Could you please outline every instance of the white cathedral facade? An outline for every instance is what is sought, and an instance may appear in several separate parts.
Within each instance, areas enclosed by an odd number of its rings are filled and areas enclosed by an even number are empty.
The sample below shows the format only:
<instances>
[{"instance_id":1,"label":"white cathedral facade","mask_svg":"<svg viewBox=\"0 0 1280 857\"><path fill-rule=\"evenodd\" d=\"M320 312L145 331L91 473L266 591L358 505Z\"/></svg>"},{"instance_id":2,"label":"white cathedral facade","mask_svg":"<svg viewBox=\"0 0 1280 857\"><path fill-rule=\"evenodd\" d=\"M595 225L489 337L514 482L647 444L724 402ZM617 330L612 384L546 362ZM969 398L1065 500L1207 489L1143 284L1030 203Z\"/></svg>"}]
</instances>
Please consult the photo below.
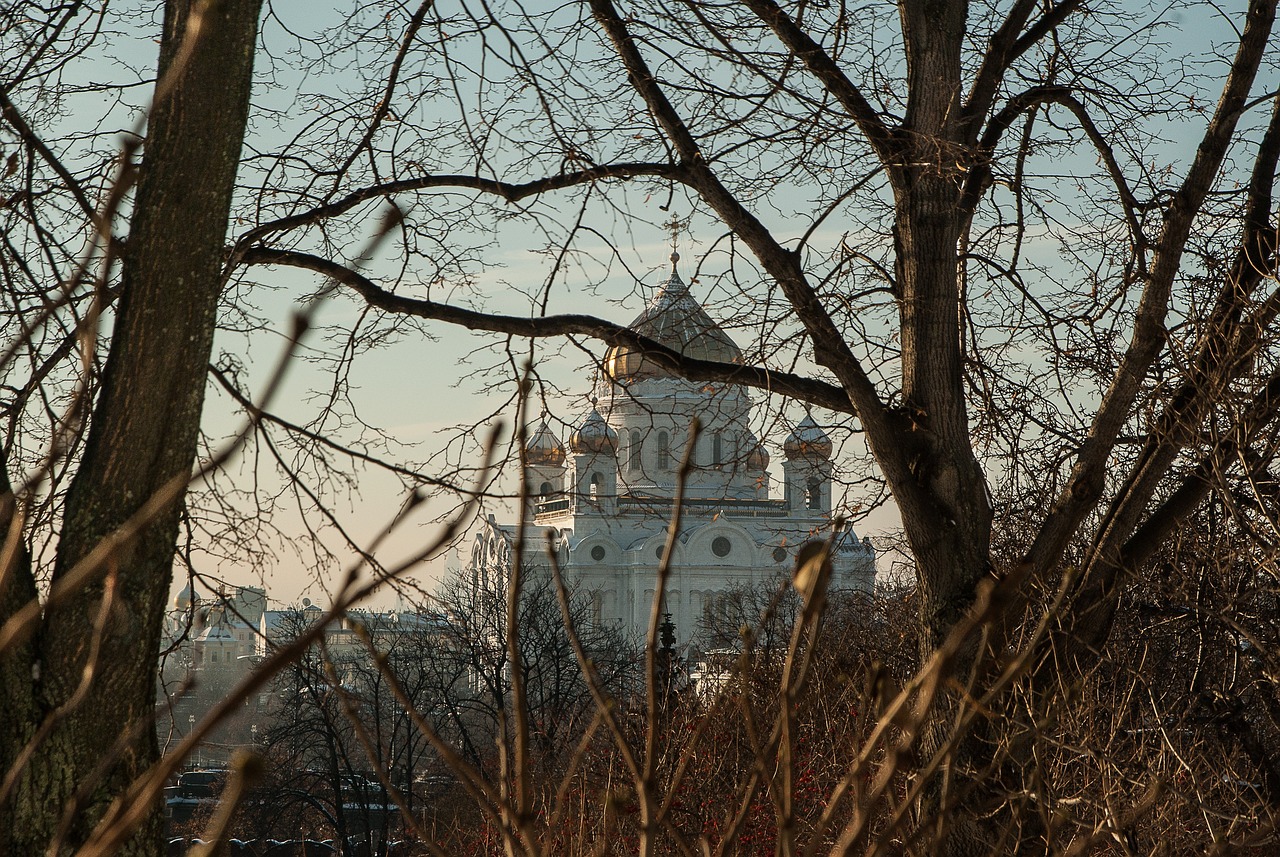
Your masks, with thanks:
<instances>
[{"instance_id":1,"label":"white cathedral facade","mask_svg":"<svg viewBox=\"0 0 1280 857\"><path fill-rule=\"evenodd\" d=\"M796 549L808 541L830 537L832 514L832 440L807 416L783 442L782 498L771 496L768 453L750 428L752 402L745 387L733 384L694 382L679 378L625 347L609 349L589 412L563 443L544 419L532 434L526 446L526 490L530 493L526 566L535 567L546 562L542 549L544 532L553 528L561 567L568 582L590 598L594 618L642 638L647 628L671 516L679 468L695 416L701 425L684 494L663 609L671 615L681 645L693 639L705 614L723 608L723 598L731 588L767 583L793 566ZM671 274L630 328L689 357L741 364L743 353L697 302L676 271L674 254ZM873 589L876 557L870 543L845 530L835 543L833 589ZM497 523L491 516L475 537L470 561L473 576L506 579L516 527Z\"/></svg>"}]
</instances>

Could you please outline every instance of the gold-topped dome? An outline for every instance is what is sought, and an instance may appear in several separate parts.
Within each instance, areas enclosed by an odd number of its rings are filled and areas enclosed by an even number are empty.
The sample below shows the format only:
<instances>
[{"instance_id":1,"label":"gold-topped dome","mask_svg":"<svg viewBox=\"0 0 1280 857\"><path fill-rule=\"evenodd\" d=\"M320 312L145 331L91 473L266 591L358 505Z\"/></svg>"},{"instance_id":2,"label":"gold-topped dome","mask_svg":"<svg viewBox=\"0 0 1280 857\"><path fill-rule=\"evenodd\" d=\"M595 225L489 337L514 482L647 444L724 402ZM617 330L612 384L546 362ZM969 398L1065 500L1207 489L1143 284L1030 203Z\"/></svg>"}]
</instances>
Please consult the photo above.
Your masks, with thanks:
<instances>
[{"instance_id":1,"label":"gold-topped dome","mask_svg":"<svg viewBox=\"0 0 1280 857\"><path fill-rule=\"evenodd\" d=\"M784 441L783 450L788 459L806 458L811 459L829 459L833 451L833 445L830 439L808 414Z\"/></svg>"},{"instance_id":2,"label":"gold-topped dome","mask_svg":"<svg viewBox=\"0 0 1280 857\"><path fill-rule=\"evenodd\" d=\"M744 361L740 349L693 297L674 266L679 254L673 254L671 274L667 282L663 284L646 309L628 325L630 330L663 344L684 356L701 360L740 364ZM604 370L608 379L621 384L652 377L672 377L674 373L645 358L642 353L627 346L613 346L605 353Z\"/></svg>"},{"instance_id":3,"label":"gold-topped dome","mask_svg":"<svg viewBox=\"0 0 1280 857\"><path fill-rule=\"evenodd\" d=\"M753 472L763 471L767 470L770 462L770 457L767 451L761 443L754 437L750 435L750 449L747 455L746 464L747 470Z\"/></svg>"},{"instance_id":4,"label":"gold-topped dome","mask_svg":"<svg viewBox=\"0 0 1280 857\"><path fill-rule=\"evenodd\" d=\"M174 598L173 606L175 610L184 611L191 609L192 605L200 601L200 597L195 591L192 583L190 581Z\"/></svg>"},{"instance_id":5,"label":"gold-topped dome","mask_svg":"<svg viewBox=\"0 0 1280 857\"><path fill-rule=\"evenodd\" d=\"M546 421L542 420L537 428L526 444L526 459L529 465L558 467L563 466L566 458L565 448L559 439L553 432Z\"/></svg>"},{"instance_id":6,"label":"gold-topped dome","mask_svg":"<svg viewBox=\"0 0 1280 857\"><path fill-rule=\"evenodd\" d=\"M586 419L570 436L569 443L573 452L577 454L600 454L615 455L618 448L618 434L604 419L595 407L593 402L593 409Z\"/></svg>"}]
</instances>

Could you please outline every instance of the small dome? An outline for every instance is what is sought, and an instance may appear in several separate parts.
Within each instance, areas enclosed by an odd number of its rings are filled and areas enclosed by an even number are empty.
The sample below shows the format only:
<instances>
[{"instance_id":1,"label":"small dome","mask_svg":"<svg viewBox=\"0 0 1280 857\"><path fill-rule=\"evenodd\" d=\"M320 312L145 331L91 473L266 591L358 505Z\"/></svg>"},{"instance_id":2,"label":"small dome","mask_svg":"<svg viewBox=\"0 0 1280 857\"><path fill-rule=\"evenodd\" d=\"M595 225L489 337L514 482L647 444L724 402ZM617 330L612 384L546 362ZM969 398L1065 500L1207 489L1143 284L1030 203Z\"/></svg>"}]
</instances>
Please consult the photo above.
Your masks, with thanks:
<instances>
[{"instance_id":1,"label":"small dome","mask_svg":"<svg viewBox=\"0 0 1280 857\"><path fill-rule=\"evenodd\" d=\"M752 444L746 460L746 466L747 470L754 472L767 470L770 462L770 457L767 451L761 443L752 436L750 440Z\"/></svg>"},{"instance_id":2,"label":"small dome","mask_svg":"<svg viewBox=\"0 0 1280 857\"><path fill-rule=\"evenodd\" d=\"M673 256L672 272L645 310L630 323L629 329L669 347L687 357L716 362L741 364L744 360L740 349L693 297L675 269ZM624 384L650 377L671 377L672 373L644 358L642 353L625 346L613 346L606 353L603 366L606 376L616 383Z\"/></svg>"},{"instance_id":3,"label":"small dome","mask_svg":"<svg viewBox=\"0 0 1280 857\"><path fill-rule=\"evenodd\" d=\"M829 459L833 451L833 445L829 437L813 420L811 416L806 415L784 442L784 453L788 459L804 458L813 459Z\"/></svg>"},{"instance_id":4,"label":"small dome","mask_svg":"<svg viewBox=\"0 0 1280 857\"><path fill-rule=\"evenodd\" d=\"M200 600L198 595L194 590L192 585L189 581L188 584L175 596L173 605L176 610L183 611L189 610L193 604Z\"/></svg>"},{"instance_id":5,"label":"small dome","mask_svg":"<svg viewBox=\"0 0 1280 857\"><path fill-rule=\"evenodd\" d=\"M558 467L563 466L566 458L566 452L561 442L552 431L544 419L527 443L525 448L528 465Z\"/></svg>"},{"instance_id":6,"label":"small dome","mask_svg":"<svg viewBox=\"0 0 1280 857\"><path fill-rule=\"evenodd\" d=\"M595 407L580 426L570 436L569 444L573 452L579 454L600 454L615 455L618 447L618 434L603 418Z\"/></svg>"}]
</instances>

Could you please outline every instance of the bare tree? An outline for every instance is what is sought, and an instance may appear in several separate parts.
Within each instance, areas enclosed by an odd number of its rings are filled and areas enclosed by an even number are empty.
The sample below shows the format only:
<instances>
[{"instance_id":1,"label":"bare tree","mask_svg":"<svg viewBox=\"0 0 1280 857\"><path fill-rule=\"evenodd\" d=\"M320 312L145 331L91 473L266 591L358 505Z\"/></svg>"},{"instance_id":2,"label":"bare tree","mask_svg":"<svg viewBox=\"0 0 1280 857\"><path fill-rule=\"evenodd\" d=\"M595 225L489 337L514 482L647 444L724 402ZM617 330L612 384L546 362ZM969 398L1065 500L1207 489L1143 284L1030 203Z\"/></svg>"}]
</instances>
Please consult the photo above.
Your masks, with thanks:
<instances>
[{"instance_id":1,"label":"bare tree","mask_svg":"<svg viewBox=\"0 0 1280 857\"><path fill-rule=\"evenodd\" d=\"M62 852L81 845L113 799L157 759L155 736L150 726L162 614L167 595L183 497L196 454L206 377L223 278L224 244L248 107L260 4L254 0L209 6L179 0L166 4L155 93L141 166L132 141L119 153L117 169L100 195L51 149L10 95L51 85L77 49L59 37L85 35L77 3L12 24L17 38L1 89L7 140L17 144L8 175L24 175L26 204L5 216L26 222L6 233L6 374L12 383L0 513L6 535L0 590L0 660L8 702L0 759L6 774L0 809L0 850L17 853ZM31 563L31 548L50 535L26 531L26 519L46 474L60 472L69 446L76 446L76 466L58 512L35 516L38 525L56 521L56 557L51 577ZM124 853L156 853L160 815L154 811ZM32 403L48 417L43 451L25 445ZM98 326L110 303L115 314L101 375L96 374ZM70 202L81 228L68 235L55 208L43 209L45 194ZM45 382L71 372L62 394L49 399ZM131 211L127 247L115 233L125 211ZM35 464L33 482L12 476ZM77 238L90 249L72 249Z\"/></svg>"},{"instance_id":2,"label":"bare tree","mask_svg":"<svg viewBox=\"0 0 1280 857\"><path fill-rule=\"evenodd\" d=\"M79 842L107 803L154 756L145 730L161 610L197 435L218 296L229 319L249 316L257 271L293 267L333 279L362 311L329 360L338 373L311 425L251 411L293 494L338 529L316 486L351 472L313 469L332 460L383 467L409 485L454 491L467 470L464 440L424 462L388 462L338 431L351 415L346 373L360 349L449 324L491 334L498 381L519 400L520 363L550 339L624 346L690 378L745 384L831 411L874 464L852 464L855 477L872 472L898 508L917 583L924 704L938 710L919 747L927 788L908 792L921 812L916 841L936 834L954 854L1055 847L1046 831L1059 809L1009 760L1026 753L1045 714L1070 703L1070 690L1104 660L1129 588L1213 492L1233 510L1223 523L1255 538L1274 521L1270 474L1277 409L1274 174L1280 151L1280 102L1267 85L1275 3L1256 0L1236 14L1206 4L1177 11L1217 41L1201 56L1171 37L1172 10L1015 1L1004 5L902 0L895 9L750 0L730 4L585 1L538 12L520 4L369 4L322 36L300 70L319 82L347 62L359 81L323 92L291 141L266 140L241 174L238 234L226 235L256 42L257 4L198 6L198 39L185 3L168 3L158 79L136 199L121 207L134 173L127 152L120 180L51 150L23 104L43 104L96 26L78 4L13 23L3 108L7 139L19 143L4 210L9 383L1 664L13 701L0 758L13 776L0 805L17 847ZM625 246L632 218L655 218L649 200L686 207L718 237L693 265L752 341L742 364L698 361L579 308L578 294L635 263ZM539 283L523 278L523 312L485 304L494 246L518 234L551 261ZM358 239L372 211L391 198L401 203L394 248L366 267ZM96 324L110 306L111 338L99 376ZM1163 141L1171 128L1195 145L1183 159ZM244 401L229 358L217 378ZM976 719L1001 700L1016 700L1006 718ZM126 241L111 232L120 211L133 212ZM112 668L80 688L86 661ZM118 747L99 773L100 748Z\"/></svg>"},{"instance_id":3,"label":"bare tree","mask_svg":"<svg viewBox=\"0 0 1280 857\"><path fill-rule=\"evenodd\" d=\"M561 768L595 710L592 695L577 663L551 580L545 575L532 575L520 593L518 619L520 665L510 664L506 627L506 582L492 577L482 583L463 571L445 579L434 601L450 617L432 662L441 685L447 689L445 705L462 753L477 767L492 771L496 761L493 749L495 740L511 740L512 669L520 670L537 760L548 778ZM593 621L586 593L574 593L570 620L595 669L600 684L621 701L632 699L638 687L639 644L625 638L619 630Z\"/></svg>"},{"instance_id":4,"label":"bare tree","mask_svg":"<svg viewBox=\"0 0 1280 857\"><path fill-rule=\"evenodd\" d=\"M412 723L404 702L447 732L444 714L447 699L458 689L437 683L436 661L445 635L440 615L403 610L391 613L354 612L327 630L321 640L277 675L259 749L271 760L272 777L258 787L250 804L257 806L240 830L265 840L267 833L288 838L300 832L321 829L342 843L368 842L372 853L382 854L402 827L392 792L398 792L409 815L421 813L419 783L443 772L440 763ZM277 625L273 645L284 645L302 635L321 613L291 610ZM399 700L388 684L393 679L406 697ZM361 640L367 640L382 661L379 665Z\"/></svg>"},{"instance_id":5,"label":"bare tree","mask_svg":"<svg viewBox=\"0 0 1280 857\"><path fill-rule=\"evenodd\" d=\"M1221 22L1223 40L1207 57L1184 56L1175 74L1159 32L1171 23L1159 10L1102 10L1072 2L974 7L964 2L901 2L896 12L747 0L737 4L664 5L600 0L528 14L522 8L464 8L432 20L434 39L400 43L401 56L435 56L450 71L483 87L462 58L473 52L491 57L482 81L495 88L457 99L461 136L433 149L451 167L360 180L328 204L276 219L247 235L238 257L248 264L295 265L340 279L372 308L511 336L591 338L640 350L660 364L699 379L732 380L792 396L853 419L900 513L917 583L925 658L940 650L975 602L983 581L1009 579L1027 592L1062 592L1050 630L1025 664L1039 711L1102 653L1113 631L1121 594L1139 569L1215 487L1216 474L1239 474L1277 417L1270 357L1277 293L1272 288L1278 104L1261 79L1273 29L1274 4L1262 1ZM559 260L586 253L596 195L608 194L609 205L627 206L625 179L648 193L681 198L724 231L714 250L700 262L744 309L759 335L756 362L746 365L699 362L599 319L552 312L563 281L557 266L531 297L532 317L482 313L441 299L439 287L380 283L307 248L282 244L299 228L338 229L345 213L384 193L430 193L448 187L487 197L539 225L549 197L576 212L554 232ZM978 730L961 742L960 763L924 799L954 808L956 854L981 852L1010 835L1024 842L1042 841L1036 826L988 815L963 820L964 777L990 767L999 740ZM971 642L947 661L980 685L1007 646L993 638ZM1153 169L1161 123L1179 119L1196 142L1193 156ZM1026 598L1008 597L996 627L1014 628ZM946 692L938 725L969 703ZM518 81L530 100L487 94ZM948 726L930 733L931 753L948 747ZM1012 780L975 805L998 807Z\"/></svg>"}]
</instances>

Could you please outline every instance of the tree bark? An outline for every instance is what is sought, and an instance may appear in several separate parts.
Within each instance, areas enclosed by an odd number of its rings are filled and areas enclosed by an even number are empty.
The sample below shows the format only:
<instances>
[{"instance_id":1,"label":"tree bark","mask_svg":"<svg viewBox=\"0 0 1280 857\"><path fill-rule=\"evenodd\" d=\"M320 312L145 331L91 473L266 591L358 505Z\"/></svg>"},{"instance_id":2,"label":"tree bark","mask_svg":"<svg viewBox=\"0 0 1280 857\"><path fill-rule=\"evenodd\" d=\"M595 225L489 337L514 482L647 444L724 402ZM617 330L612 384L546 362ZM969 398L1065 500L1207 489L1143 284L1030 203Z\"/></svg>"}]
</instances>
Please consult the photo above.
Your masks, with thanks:
<instances>
[{"instance_id":1,"label":"tree bark","mask_svg":"<svg viewBox=\"0 0 1280 857\"><path fill-rule=\"evenodd\" d=\"M214 335L230 207L246 121L261 0L170 0L166 6L157 85L122 274L122 287L104 375L81 463L69 491L54 573L55 584L162 489L188 478L195 460L206 375ZM86 696L61 721L33 755L0 826L12 830L12 853L42 854L59 835L65 852L87 837L111 799L158 757L152 721L155 702L156 660L182 504L182 491L106 562L119 581L94 664L89 664L90 636L105 590L100 577L67 600L50 606L26 654L33 711L17 731L30 737L42 720L72 698L88 666L96 670ZM128 854L162 854L158 806L123 851ZM15 737L5 730L4 762L15 758ZM83 802L58 830L79 789ZM6 676L23 674L22 664L5 663ZM30 573L16 591L31 592Z\"/></svg>"}]
</instances>

